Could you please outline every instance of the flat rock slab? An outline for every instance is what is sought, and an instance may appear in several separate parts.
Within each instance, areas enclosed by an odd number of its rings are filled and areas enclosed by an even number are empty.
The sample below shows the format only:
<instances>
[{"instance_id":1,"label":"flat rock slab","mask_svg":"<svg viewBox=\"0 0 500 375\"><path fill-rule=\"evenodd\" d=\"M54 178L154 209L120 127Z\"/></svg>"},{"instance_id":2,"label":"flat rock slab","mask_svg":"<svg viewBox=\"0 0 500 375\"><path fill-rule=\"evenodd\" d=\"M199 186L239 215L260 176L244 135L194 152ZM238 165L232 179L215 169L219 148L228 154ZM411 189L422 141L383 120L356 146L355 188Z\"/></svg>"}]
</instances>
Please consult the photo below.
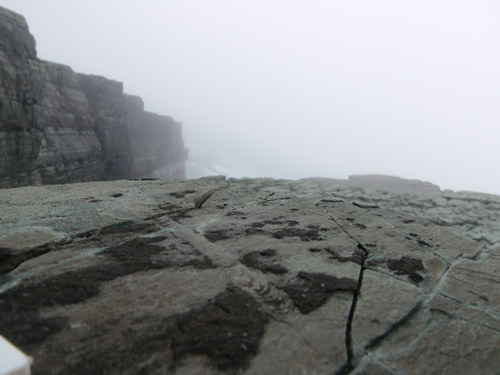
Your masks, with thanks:
<instances>
[{"instance_id":1,"label":"flat rock slab","mask_svg":"<svg viewBox=\"0 0 500 375\"><path fill-rule=\"evenodd\" d=\"M33 374L305 374L421 374L496 374L500 361L500 251L460 237L424 219L388 209L381 202L360 204L359 196L351 200L324 193L323 186L290 181L204 179L189 181L120 181L34 187L0 190L1 213L0 248L0 333L34 358Z\"/></svg>"}]
</instances>

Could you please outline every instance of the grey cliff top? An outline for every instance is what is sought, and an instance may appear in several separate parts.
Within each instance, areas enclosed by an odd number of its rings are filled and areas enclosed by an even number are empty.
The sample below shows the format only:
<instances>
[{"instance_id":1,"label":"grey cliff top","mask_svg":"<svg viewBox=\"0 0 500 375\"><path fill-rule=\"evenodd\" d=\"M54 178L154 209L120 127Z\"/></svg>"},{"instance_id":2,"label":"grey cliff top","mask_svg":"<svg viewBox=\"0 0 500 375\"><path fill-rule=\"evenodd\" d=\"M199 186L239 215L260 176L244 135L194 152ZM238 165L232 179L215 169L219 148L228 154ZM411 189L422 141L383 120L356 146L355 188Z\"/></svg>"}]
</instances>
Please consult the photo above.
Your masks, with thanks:
<instances>
[{"instance_id":1,"label":"grey cliff top","mask_svg":"<svg viewBox=\"0 0 500 375\"><path fill-rule=\"evenodd\" d=\"M499 197L452 194L422 197L368 191L337 185L266 179L225 180L221 177L187 181L117 181L0 189L0 333L34 358L33 374L237 374L498 374L500 359L500 253L498 242Z\"/></svg>"}]
</instances>

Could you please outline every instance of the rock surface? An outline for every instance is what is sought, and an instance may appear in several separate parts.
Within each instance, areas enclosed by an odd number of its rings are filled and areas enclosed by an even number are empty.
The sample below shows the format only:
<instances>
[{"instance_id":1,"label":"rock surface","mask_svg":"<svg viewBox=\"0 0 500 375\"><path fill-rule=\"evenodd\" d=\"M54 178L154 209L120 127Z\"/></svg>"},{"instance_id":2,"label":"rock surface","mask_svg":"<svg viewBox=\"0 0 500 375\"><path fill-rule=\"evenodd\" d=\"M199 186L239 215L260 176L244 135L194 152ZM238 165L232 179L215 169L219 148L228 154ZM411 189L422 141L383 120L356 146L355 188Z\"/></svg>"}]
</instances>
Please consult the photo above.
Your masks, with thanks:
<instances>
[{"instance_id":1,"label":"rock surface","mask_svg":"<svg viewBox=\"0 0 500 375\"><path fill-rule=\"evenodd\" d=\"M264 179L227 180L219 177L188 181L118 181L18 188L0 190L1 217L0 246L0 333L34 358L33 374L70 374L170 374L497 374L500 358L500 248L457 236L444 227L406 211L407 207L431 217L425 203L435 198L389 195L375 201L367 192L335 185ZM490 207L491 216L498 215L497 201L470 201L454 198L439 200L440 220L453 223L456 205ZM405 204L396 212L394 199Z\"/></svg>"},{"instance_id":2,"label":"rock surface","mask_svg":"<svg viewBox=\"0 0 500 375\"><path fill-rule=\"evenodd\" d=\"M313 181L319 183L342 185L361 188L368 190L377 190L400 194L429 195L441 193L440 187L429 182L412 179L405 179L400 177L374 174L374 175L350 175L347 180L343 179L337 179L316 177L303 179L306 180Z\"/></svg>"},{"instance_id":3,"label":"rock surface","mask_svg":"<svg viewBox=\"0 0 500 375\"><path fill-rule=\"evenodd\" d=\"M37 58L34 40L23 17L4 8L0 7L0 110L0 187L5 187L142 177L154 174L156 170L162 169L163 177L183 179L185 175L184 163L187 158L181 132L181 124L168 117L145 112L142 99L124 94L122 83L97 76L74 73L69 66L43 61Z\"/></svg>"}]
</instances>

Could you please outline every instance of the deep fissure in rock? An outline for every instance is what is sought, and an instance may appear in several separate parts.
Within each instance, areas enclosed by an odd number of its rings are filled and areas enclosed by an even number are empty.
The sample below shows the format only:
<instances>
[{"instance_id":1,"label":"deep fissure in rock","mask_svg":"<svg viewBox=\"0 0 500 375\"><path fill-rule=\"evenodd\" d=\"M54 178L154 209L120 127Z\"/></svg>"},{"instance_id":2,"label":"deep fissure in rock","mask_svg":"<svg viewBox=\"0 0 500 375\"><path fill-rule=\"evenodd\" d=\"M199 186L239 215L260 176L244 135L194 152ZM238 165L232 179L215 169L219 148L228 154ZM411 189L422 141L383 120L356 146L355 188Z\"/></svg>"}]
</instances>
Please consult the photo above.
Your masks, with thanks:
<instances>
[{"instance_id":1,"label":"deep fissure in rock","mask_svg":"<svg viewBox=\"0 0 500 375\"><path fill-rule=\"evenodd\" d=\"M342 375L350 373L355 367L354 362L354 355L352 335L352 325L356 308L362 285L364 272L365 268L364 264L368 256L368 252L362 244L358 243L358 247L363 253L361 265L356 289L353 294L353 298L347 321L345 335L346 350L347 360L345 364L336 372L336 375Z\"/></svg>"}]
</instances>

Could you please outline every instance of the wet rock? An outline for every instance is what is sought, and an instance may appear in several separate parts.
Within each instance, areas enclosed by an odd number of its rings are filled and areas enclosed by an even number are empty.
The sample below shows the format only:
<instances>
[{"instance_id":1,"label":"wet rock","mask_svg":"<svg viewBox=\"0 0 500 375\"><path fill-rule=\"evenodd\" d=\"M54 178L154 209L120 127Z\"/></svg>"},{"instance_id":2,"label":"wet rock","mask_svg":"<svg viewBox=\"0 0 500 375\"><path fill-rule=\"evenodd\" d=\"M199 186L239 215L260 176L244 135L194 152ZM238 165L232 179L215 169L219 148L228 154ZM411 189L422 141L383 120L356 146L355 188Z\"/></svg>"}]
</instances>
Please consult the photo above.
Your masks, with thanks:
<instances>
[{"instance_id":1,"label":"wet rock","mask_svg":"<svg viewBox=\"0 0 500 375\"><path fill-rule=\"evenodd\" d=\"M326 303L331 294L338 292L349 292L354 293L357 287L357 281L352 279L344 278L339 278L323 274L300 272L296 281L282 287L282 288L289 296L302 314L308 314Z\"/></svg>"},{"instance_id":2,"label":"wet rock","mask_svg":"<svg viewBox=\"0 0 500 375\"><path fill-rule=\"evenodd\" d=\"M241 262L245 265L252 268L258 269L264 272L268 272L276 274L283 274L289 272L286 268L279 263L276 250L270 249L266 250L253 252L247 254L242 258Z\"/></svg>"},{"instance_id":3,"label":"wet rock","mask_svg":"<svg viewBox=\"0 0 500 375\"><path fill-rule=\"evenodd\" d=\"M387 209L385 202L355 190L339 190L308 182L262 179L229 180L209 179L184 181L118 181L5 189L0 190L2 210L0 232L0 333L34 358L33 373L76 374L194 373L379 374L428 373L437 369L441 373L495 373L498 367L500 264L499 247L487 247L449 232L450 228L411 214ZM368 209L352 205L353 197L362 202L376 202L379 208Z\"/></svg>"},{"instance_id":4,"label":"wet rock","mask_svg":"<svg viewBox=\"0 0 500 375\"><path fill-rule=\"evenodd\" d=\"M269 319L261 310L258 303L249 295L239 289L231 288L218 295L206 305L202 307L171 318L174 322L168 334L171 338L171 346L173 354L174 364L189 354L205 355L209 357L214 367L219 371L233 371L247 367L250 358L256 354L259 342L265 331L265 326Z\"/></svg>"}]
</instances>

